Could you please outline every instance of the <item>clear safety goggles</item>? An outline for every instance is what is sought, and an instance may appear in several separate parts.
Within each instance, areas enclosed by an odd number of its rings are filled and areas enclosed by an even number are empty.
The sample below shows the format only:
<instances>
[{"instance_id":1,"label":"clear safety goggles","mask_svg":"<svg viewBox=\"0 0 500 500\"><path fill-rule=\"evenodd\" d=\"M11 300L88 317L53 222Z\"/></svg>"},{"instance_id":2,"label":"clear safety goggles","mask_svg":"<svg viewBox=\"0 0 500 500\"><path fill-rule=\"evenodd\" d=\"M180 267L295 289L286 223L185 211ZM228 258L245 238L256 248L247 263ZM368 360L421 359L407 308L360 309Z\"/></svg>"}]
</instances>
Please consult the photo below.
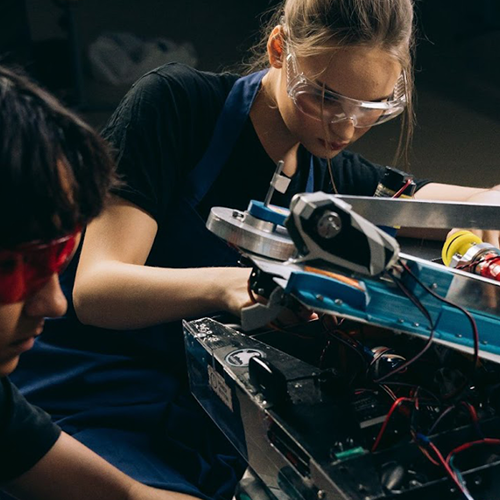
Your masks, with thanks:
<instances>
[{"instance_id":1,"label":"clear safety goggles","mask_svg":"<svg viewBox=\"0 0 500 500\"><path fill-rule=\"evenodd\" d=\"M349 98L330 90L325 89L321 86L309 80L299 69L296 56L287 45L286 67L287 79L287 93L301 112L319 121L327 123L335 123L347 120L351 121L355 128L366 128L386 122L396 117L404 111L406 104L406 76L403 70L395 86L392 96L386 101L365 101Z\"/></svg>"}]
</instances>

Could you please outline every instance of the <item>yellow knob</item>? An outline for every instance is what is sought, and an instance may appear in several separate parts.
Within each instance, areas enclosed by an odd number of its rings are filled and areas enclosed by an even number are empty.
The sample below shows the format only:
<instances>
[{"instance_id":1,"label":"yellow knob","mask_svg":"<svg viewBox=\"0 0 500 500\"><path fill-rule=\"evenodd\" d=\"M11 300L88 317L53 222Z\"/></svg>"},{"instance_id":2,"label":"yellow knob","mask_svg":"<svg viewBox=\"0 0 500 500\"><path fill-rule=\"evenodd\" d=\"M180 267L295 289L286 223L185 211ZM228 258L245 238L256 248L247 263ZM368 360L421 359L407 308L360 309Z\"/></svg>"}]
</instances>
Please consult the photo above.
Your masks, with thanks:
<instances>
[{"instance_id":1,"label":"yellow knob","mask_svg":"<svg viewBox=\"0 0 500 500\"><path fill-rule=\"evenodd\" d=\"M442 259L445 265L449 266L454 255L457 254L464 255L473 245L482 243L481 239L470 231L461 230L447 238L442 249Z\"/></svg>"}]
</instances>

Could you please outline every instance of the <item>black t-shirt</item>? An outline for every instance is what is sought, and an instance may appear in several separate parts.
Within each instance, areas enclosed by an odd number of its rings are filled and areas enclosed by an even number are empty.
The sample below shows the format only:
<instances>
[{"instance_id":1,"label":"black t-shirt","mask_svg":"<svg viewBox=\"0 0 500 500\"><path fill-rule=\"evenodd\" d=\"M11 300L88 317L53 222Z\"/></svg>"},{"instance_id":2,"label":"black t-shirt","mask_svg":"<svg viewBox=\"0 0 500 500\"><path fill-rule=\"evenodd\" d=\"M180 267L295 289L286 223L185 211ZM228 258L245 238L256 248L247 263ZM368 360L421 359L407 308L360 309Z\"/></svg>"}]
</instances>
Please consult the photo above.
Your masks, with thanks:
<instances>
[{"instance_id":1,"label":"black t-shirt","mask_svg":"<svg viewBox=\"0 0 500 500\"><path fill-rule=\"evenodd\" d=\"M208 146L217 120L227 96L238 76L230 73L217 74L199 71L181 64L171 63L151 71L139 80L123 100L103 132L103 136L116 148L120 173L125 185L115 193L149 212L160 225L168 215L168 209L181 189L186 176L199 162ZM249 117L220 174L198 207L199 214L206 219L212 206L224 206L244 210L251 199L263 200L276 166L262 146ZM358 155L348 151L343 151L330 162L338 193L373 196L377 185L385 171L384 167L371 163ZM298 148L298 168L286 195L275 194L271 203L287 207L293 194L305 191L311 156L302 146ZM314 190L333 192L325 160L314 157ZM429 181L417 181L418 188Z\"/></svg>"},{"instance_id":2,"label":"black t-shirt","mask_svg":"<svg viewBox=\"0 0 500 500\"><path fill-rule=\"evenodd\" d=\"M49 415L39 408L28 403L8 378L4 377L0 379L0 451L2 458L2 465L0 469L0 486L7 481L14 479L30 469L50 450L57 440L61 431L51 420Z\"/></svg>"}]
</instances>

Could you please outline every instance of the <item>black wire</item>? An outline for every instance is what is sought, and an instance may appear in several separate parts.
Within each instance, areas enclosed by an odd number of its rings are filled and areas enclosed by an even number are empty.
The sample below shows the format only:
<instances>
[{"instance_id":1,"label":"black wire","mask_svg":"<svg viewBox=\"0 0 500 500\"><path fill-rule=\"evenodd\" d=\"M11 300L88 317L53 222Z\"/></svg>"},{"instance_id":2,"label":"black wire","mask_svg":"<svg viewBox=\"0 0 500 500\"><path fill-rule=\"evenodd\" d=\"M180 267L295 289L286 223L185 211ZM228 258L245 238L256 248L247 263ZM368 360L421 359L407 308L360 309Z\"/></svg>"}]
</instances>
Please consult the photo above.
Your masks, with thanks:
<instances>
[{"instance_id":1,"label":"black wire","mask_svg":"<svg viewBox=\"0 0 500 500\"><path fill-rule=\"evenodd\" d=\"M488 256L480 258L477 260L473 260L456 267L455 269L462 270L483 276L479 273L476 273L475 270L478 265L491 262L500 259L500 255L491 255L493 256Z\"/></svg>"},{"instance_id":2,"label":"black wire","mask_svg":"<svg viewBox=\"0 0 500 500\"><path fill-rule=\"evenodd\" d=\"M472 368L470 377L459 387L450 393L442 396L442 399L450 399L462 393L463 391L468 385L479 363L479 335L476 323L471 313L462 307L445 299L437 294L423 283L420 280L403 261L399 260L400 264L407 273L428 293L438 300L461 311L467 318L470 321L472 329L474 350Z\"/></svg>"},{"instance_id":3,"label":"black wire","mask_svg":"<svg viewBox=\"0 0 500 500\"><path fill-rule=\"evenodd\" d=\"M396 374L402 371L419 359L431 346L433 342L435 330L434 323L430 314L426 307L422 303L397 277L390 272L387 272L389 276L407 298L422 312L429 322L431 328L429 337L422 350L409 360L396 368L387 374L374 380L375 383L379 383Z\"/></svg>"},{"instance_id":4,"label":"black wire","mask_svg":"<svg viewBox=\"0 0 500 500\"><path fill-rule=\"evenodd\" d=\"M391 386L391 385L404 387L414 389L420 388L418 389L426 393L439 403L440 401L439 397L431 391L425 388L420 385L407 383L396 381L388 381L384 384Z\"/></svg>"},{"instance_id":5,"label":"black wire","mask_svg":"<svg viewBox=\"0 0 500 500\"><path fill-rule=\"evenodd\" d=\"M473 362L473 372L479 364L479 335L476 323L471 313L464 308L459 305L452 302L442 297L436 293L431 289L424 284L411 270L405 263L399 260L399 262L408 274L428 293L438 300L450 306L459 310L466 316L470 323L472 328L473 336L474 349Z\"/></svg>"},{"instance_id":6,"label":"black wire","mask_svg":"<svg viewBox=\"0 0 500 500\"><path fill-rule=\"evenodd\" d=\"M335 330L333 331L329 330L325 333L327 333L327 338L331 341L336 341L348 347L357 354L363 363L363 366L367 366L368 363L367 360L357 347L352 344L351 339L346 338L347 334L339 330ZM350 383L352 383L357 376L358 372L356 372L353 377ZM322 354L322 356L327 353Z\"/></svg>"},{"instance_id":7,"label":"black wire","mask_svg":"<svg viewBox=\"0 0 500 500\"><path fill-rule=\"evenodd\" d=\"M430 314L426 307L422 303L403 283L400 279L393 274L389 272L388 274L392 280L409 300L419 309L426 318L430 325L431 329L434 329L434 323Z\"/></svg>"}]
</instances>

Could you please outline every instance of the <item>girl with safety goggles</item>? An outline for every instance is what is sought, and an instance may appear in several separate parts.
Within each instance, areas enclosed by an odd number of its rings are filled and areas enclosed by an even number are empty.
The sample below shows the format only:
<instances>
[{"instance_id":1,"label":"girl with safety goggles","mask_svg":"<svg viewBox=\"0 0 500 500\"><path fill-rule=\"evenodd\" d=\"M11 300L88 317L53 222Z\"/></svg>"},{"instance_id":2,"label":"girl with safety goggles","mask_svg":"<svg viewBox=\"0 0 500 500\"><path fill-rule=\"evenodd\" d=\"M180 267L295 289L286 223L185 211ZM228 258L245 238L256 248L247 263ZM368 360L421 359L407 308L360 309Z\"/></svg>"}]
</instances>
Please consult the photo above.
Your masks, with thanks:
<instances>
[{"instance_id":1,"label":"girl with safety goggles","mask_svg":"<svg viewBox=\"0 0 500 500\"><path fill-rule=\"evenodd\" d=\"M277 111L284 126L279 137L274 133L276 143L288 134L314 155L324 159L327 167L330 186L323 186L324 190L337 190L372 194L361 182L354 180L359 186L342 187L343 175L331 161L372 128L402 115L400 145L395 157L400 160L406 155L413 128L412 92L413 88L412 56L413 34L413 14L411 1L364 2L351 0L346 1L288 1L272 20L267 41L267 58L271 68L263 80L264 97L259 103ZM355 178L359 166L355 161L350 168ZM260 67L264 62L262 57L254 61L254 67Z\"/></svg>"}]
</instances>

